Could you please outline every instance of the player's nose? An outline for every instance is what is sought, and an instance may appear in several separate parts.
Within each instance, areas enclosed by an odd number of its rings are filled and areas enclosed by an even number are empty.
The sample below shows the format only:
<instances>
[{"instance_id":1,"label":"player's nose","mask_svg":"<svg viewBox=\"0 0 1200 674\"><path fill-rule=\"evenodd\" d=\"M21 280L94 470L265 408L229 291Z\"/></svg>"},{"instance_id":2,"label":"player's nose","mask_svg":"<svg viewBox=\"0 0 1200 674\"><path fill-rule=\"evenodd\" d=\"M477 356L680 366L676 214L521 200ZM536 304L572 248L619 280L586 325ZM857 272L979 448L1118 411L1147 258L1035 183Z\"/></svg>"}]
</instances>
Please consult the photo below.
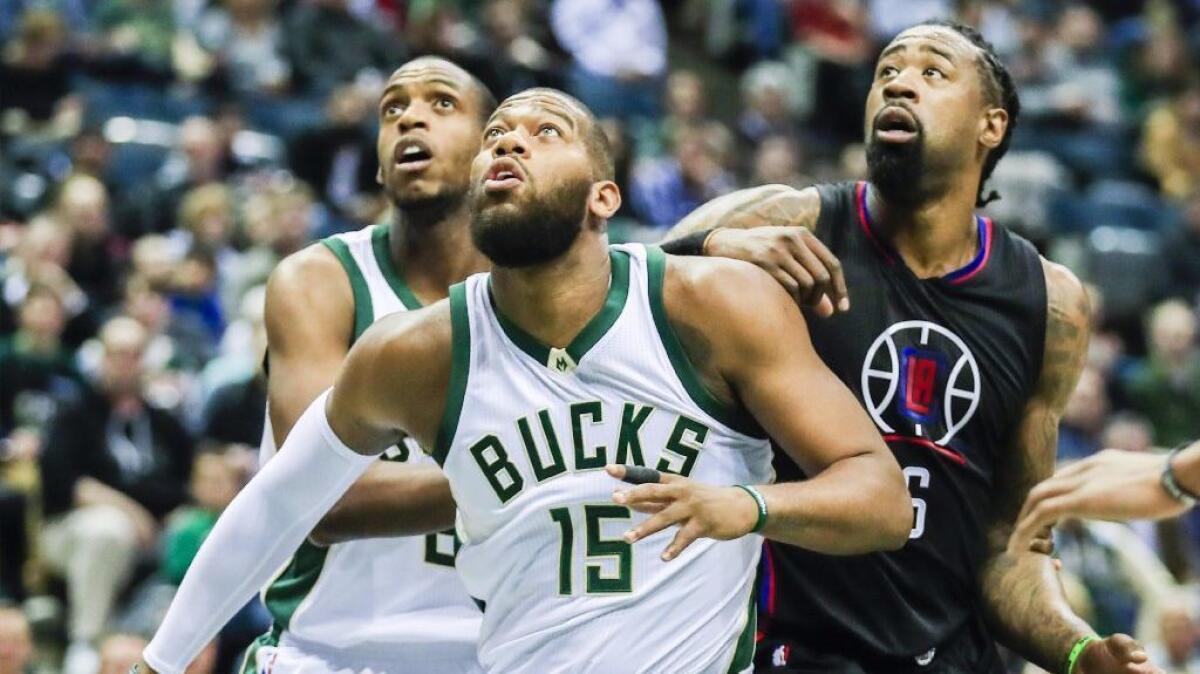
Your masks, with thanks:
<instances>
[{"instance_id":1,"label":"player's nose","mask_svg":"<svg viewBox=\"0 0 1200 674\"><path fill-rule=\"evenodd\" d=\"M918 98L918 91L908 80L907 71L901 73L886 83L883 89L883 96L886 101L892 101L901 99L905 99L912 102L917 102Z\"/></svg>"},{"instance_id":2,"label":"player's nose","mask_svg":"<svg viewBox=\"0 0 1200 674\"><path fill-rule=\"evenodd\" d=\"M428 130L428 112L422 104L416 102L407 106L397 121L399 129L402 133L406 133L416 129Z\"/></svg>"},{"instance_id":3,"label":"player's nose","mask_svg":"<svg viewBox=\"0 0 1200 674\"><path fill-rule=\"evenodd\" d=\"M493 154L498 157L512 155L525 156L527 153L527 144L522 139L517 129L506 133L497 140L493 147Z\"/></svg>"}]
</instances>

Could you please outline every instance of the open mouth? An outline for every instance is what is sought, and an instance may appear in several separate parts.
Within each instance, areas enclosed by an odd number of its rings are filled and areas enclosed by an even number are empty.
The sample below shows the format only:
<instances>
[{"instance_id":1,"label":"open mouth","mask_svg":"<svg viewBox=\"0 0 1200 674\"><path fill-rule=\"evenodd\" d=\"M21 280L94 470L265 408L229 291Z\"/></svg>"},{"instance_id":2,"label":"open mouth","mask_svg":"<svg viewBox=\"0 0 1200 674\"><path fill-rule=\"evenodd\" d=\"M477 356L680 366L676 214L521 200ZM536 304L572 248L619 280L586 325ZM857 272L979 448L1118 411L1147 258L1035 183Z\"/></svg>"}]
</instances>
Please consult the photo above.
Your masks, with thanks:
<instances>
[{"instance_id":1,"label":"open mouth","mask_svg":"<svg viewBox=\"0 0 1200 674\"><path fill-rule=\"evenodd\" d=\"M413 173L426 169L432 162L432 152L426 143L419 139L403 138L397 143L394 158L395 163L402 172Z\"/></svg>"},{"instance_id":2,"label":"open mouth","mask_svg":"<svg viewBox=\"0 0 1200 674\"><path fill-rule=\"evenodd\" d=\"M884 142L895 143L905 143L914 139L921 132L916 118L907 109L897 106L889 106L877 114L874 123L874 129L876 138Z\"/></svg>"},{"instance_id":3,"label":"open mouth","mask_svg":"<svg viewBox=\"0 0 1200 674\"><path fill-rule=\"evenodd\" d=\"M520 166L515 160L507 158L501 158L494 161L484 176L484 188L486 192L491 193L511 190L523 183L525 178L524 173Z\"/></svg>"}]
</instances>

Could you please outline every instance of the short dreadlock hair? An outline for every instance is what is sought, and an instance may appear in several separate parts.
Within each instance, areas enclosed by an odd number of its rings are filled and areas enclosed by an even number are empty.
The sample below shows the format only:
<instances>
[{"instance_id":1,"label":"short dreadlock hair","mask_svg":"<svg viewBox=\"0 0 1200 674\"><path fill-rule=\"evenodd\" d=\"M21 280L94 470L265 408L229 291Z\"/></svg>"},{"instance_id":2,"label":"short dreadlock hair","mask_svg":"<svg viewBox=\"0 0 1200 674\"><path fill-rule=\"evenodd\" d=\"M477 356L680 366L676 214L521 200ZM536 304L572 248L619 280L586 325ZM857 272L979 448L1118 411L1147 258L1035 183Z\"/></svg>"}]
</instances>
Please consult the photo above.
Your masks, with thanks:
<instances>
[{"instance_id":1,"label":"short dreadlock hair","mask_svg":"<svg viewBox=\"0 0 1200 674\"><path fill-rule=\"evenodd\" d=\"M994 190L984 197L983 188L998 163L1007 152L1020 112L1020 100L1012 77L1005 65L999 60L994 47L975 27L955 21L938 19L923 22L917 25L943 27L954 31L966 39L980 50L981 55L977 63L990 103L1004 109L1008 115L1008 124L1003 138L998 146L990 151L984 163L977 198L977 206L982 207L1001 197Z\"/></svg>"}]
</instances>

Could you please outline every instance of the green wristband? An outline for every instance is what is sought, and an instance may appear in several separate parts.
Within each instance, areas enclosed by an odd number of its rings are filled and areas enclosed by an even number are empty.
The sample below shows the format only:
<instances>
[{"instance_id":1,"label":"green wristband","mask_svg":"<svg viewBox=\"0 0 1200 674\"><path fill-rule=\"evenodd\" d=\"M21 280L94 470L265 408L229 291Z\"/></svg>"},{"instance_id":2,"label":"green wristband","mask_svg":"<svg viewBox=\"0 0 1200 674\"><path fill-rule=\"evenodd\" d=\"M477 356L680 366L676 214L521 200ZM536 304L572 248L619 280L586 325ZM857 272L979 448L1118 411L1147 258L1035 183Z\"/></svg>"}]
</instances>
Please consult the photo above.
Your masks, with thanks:
<instances>
[{"instance_id":1,"label":"green wristband","mask_svg":"<svg viewBox=\"0 0 1200 674\"><path fill-rule=\"evenodd\" d=\"M1068 655L1064 668L1064 674L1073 674L1078 659L1088 645L1093 642L1100 639L1094 635L1088 635L1079 639L1074 645Z\"/></svg>"},{"instance_id":2,"label":"green wristband","mask_svg":"<svg viewBox=\"0 0 1200 674\"><path fill-rule=\"evenodd\" d=\"M751 486L739 484L735 486L743 490L751 496L757 504L758 510L757 519L750 533L757 533L765 526L768 516L768 507L765 499L757 489Z\"/></svg>"}]
</instances>

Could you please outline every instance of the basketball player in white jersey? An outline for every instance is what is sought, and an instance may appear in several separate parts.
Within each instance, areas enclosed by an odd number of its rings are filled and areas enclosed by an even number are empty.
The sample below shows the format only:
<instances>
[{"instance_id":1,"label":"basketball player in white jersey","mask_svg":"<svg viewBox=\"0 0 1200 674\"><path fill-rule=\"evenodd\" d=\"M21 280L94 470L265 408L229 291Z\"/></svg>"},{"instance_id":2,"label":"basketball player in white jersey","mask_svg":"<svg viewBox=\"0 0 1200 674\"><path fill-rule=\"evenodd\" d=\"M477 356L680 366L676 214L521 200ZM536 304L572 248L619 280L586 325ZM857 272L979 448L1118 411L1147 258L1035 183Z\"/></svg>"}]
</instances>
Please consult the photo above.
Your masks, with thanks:
<instances>
[{"instance_id":1,"label":"basketball player in white jersey","mask_svg":"<svg viewBox=\"0 0 1200 674\"><path fill-rule=\"evenodd\" d=\"M270 279L267 306L270 424L261 451L265 462L314 398L331 385L352 343L376 320L396 311L414 310L445 297L450 284L490 265L469 241L466 167L478 149L480 132L496 102L485 86L459 67L442 59L420 58L405 64L390 77L379 104L378 177L393 205L390 222L329 238L283 260ZM413 493L444 488L444 478L434 462L408 440L394 445L327 515L262 593L274 626L249 649L242 667L246 674L269 667L276 672L366 670L401 661L404 673L433 674L472 671L481 612L465 591L453 567L457 544L452 533L431 533L423 537L381 538L405 532L413 523L392 516ZM453 525L453 507L432 510L421 524L446 529Z\"/></svg>"},{"instance_id":2,"label":"basketball player in white jersey","mask_svg":"<svg viewBox=\"0 0 1200 674\"><path fill-rule=\"evenodd\" d=\"M778 340L777 335L805 331L804 319L789 297L767 274L747 264L704 258L669 258L656 248L606 245L605 223L621 204L605 139L587 109L568 95L540 88L509 98L492 116L471 170L472 238L496 268L452 287L448 301L378 321L354 346L331 393L322 394L298 420L278 457L267 465L227 510L200 552L144 659L156 672L179 674L205 641L191 625L196 615L224 617L299 540L381 451L408 435L441 462L458 508L459 570L472 595L485 605L479 660L488 673L746 672L753 653L754 618L751 591L761 538L752 531L830 554L899 548L907 538L913 515L901 473L866 415L803 339ZM663 555L670 531L630 543L625 533L645 517L611 501L622 484L603 469L609 464L647 467L726 487L713 487L680 528L696 537L691 546ZM771 486L769 435L813 477L804 482Z\"/></svg>"}]
</instances>

